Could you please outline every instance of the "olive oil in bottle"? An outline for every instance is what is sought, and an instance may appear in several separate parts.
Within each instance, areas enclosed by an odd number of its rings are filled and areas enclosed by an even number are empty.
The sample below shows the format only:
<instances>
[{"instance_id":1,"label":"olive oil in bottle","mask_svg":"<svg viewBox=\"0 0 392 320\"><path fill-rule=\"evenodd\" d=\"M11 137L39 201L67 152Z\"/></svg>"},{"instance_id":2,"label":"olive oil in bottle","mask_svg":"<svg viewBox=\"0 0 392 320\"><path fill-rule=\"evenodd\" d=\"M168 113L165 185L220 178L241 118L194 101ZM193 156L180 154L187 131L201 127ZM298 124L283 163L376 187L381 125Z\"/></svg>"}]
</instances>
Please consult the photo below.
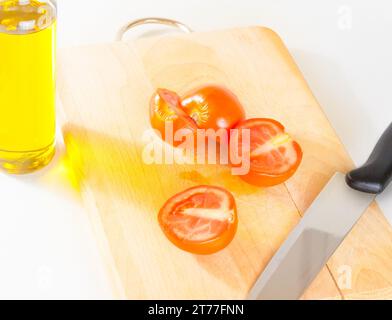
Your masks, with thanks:
<instances>
[{"instance_id":1,"label":"olive oil in bottle","mask_svg":"<svg viewBox=\"0 0 392 320\"><path fill-rule=\"evenodd\" d=\"M56 6L55 1L30 0L0 0L0 167L11 173L18 174L31 172L48 164L54 155L55 147L55 75L54 68L55 64Z\"/></svg>"}]
</instances>

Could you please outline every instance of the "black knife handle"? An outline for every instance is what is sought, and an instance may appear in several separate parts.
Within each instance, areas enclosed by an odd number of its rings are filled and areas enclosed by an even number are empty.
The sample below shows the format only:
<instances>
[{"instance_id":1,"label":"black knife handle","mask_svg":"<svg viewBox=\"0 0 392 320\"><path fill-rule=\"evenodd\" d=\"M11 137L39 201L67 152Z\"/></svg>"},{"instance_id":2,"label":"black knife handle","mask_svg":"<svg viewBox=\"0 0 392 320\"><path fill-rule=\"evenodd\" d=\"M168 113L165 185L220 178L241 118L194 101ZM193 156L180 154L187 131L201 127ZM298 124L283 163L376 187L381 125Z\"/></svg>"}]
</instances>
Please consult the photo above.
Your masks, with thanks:
<instances>
[{"instance_id":1,"label":"black knife handle","mask_svg":"<svg viewBox=\"0 0 392 320\"><path fill-rule=\"evenodd\" d=\"M346 176L346 181L349 186L354 189L360 191L373 194L381 194L392 180L392 122L379 140L368 160L363 166L350 172Z\"/></svg>"}]
</instances>

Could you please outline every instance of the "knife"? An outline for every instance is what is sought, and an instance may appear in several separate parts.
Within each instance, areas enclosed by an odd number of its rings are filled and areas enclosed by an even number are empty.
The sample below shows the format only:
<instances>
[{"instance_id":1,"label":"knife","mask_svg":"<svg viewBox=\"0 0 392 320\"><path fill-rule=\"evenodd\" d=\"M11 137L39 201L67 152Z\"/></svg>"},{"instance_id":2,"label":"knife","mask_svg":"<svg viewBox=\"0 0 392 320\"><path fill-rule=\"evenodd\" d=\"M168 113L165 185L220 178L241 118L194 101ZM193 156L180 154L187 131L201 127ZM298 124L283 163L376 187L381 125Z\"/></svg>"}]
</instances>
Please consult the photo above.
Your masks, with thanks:
<instances>
[{"instance_id":1,"label":"knife","mask_svg":"<svg viewBox=\"0 0 392 320\"><path fill-rule=\"evenodd\" d=\"M339 173L335 174L307 211L305 215L291 233L273 257L250 291L248 298L252 300L290 300L299 299L305 290L320 271L359 219L376 197L376 195L383 192L392 179L392 122L378 142L366 163L361 167L350 172L346 175Z\"/></svg>"}]
</instances>

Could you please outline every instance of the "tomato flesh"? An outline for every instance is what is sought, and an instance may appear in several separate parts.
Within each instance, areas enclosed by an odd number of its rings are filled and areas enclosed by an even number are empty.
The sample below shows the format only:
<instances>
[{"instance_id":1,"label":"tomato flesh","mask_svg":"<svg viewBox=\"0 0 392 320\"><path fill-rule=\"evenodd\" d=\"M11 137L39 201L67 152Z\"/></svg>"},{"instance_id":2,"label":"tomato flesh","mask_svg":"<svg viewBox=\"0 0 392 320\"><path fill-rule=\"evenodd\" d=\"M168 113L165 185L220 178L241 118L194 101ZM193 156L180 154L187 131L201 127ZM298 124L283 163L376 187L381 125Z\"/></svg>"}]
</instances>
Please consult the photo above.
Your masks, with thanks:
<instances>
[{"instance_id":1,"label":"tomato flesh","mask_svg":"<svg viewBox=\"0 0 392 320\"><path fill-rule=\"evenodd\" d=\"M231 242L234 237L237 227L238 222L235 201L231 193L222 188L211 186L199 186L184 191L176 195L167 201L160 211L158 218L161 227L164 233L171 242L181 249L196 254L211 254L223 249Z\"/></svg>"},{"instance_id":2,"label":"tomato flesh","mask_svg":"<svg viewBox=\"0 0 392 320\"><path fill-rule=\"evenodd\" d=\"M300 165L302 158L302 150L298 143L291 138L285 131L284 125L272 119L266 119L260 118L258 119L251 119L241 122L236 128L238 131L238 153L241 158L247 157L250 161L250 170L248 174L241 176L242 179L251 184L259 186L273 186L284 182L294 174ZM246 129L250 131L250 140L244 149L243 140L243 130Z\"/></svg>"}]
</instances>

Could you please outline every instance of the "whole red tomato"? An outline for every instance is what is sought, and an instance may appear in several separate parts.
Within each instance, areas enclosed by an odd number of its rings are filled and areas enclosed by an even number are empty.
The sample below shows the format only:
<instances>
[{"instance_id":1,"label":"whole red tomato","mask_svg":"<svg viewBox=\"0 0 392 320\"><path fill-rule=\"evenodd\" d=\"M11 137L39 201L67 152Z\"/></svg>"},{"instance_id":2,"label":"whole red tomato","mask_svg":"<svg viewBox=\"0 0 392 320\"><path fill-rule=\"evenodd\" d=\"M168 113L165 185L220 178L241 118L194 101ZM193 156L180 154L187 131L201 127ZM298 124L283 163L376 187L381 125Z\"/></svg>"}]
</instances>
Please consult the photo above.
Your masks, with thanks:
<instances>
[{"instance_id":1,"label":"whole red tomato","mask_svg":"<svg viewBox=\"0 0 392 320\"><path fill-rule=\"evenodd\" d=\"M215 85L207 85L194 90L188 93L182 98L181 103L184 110L195 122L199 129L215 129L213 130L224 129L229 130L233 128L245 118L245 111L237 97L229 90L223 87Z\"/></svg>"},{"instance_id":2,"label":"whole red tomato","mask_svg":"<svg viewBox=\"0 0 392 320\"><path fill-rule=\"evenodd\" d=\"M158 130L165 141L176 146L180 145L184 141L176 141L171 137L167 137L165 128L169 125L174 129L173 136L179 129L188 129L190 134L195 134L197 129L211 129L215 131L222 129L226 131L227 137L229 137L229 130L245 119L245 111L237 97L229 90L217 85L207 85L192 91L184 95L182 99L174 92L164 89L158 89L152 98L150 105L150 120L153 128Z\"/></svg>"}]
</instances>

